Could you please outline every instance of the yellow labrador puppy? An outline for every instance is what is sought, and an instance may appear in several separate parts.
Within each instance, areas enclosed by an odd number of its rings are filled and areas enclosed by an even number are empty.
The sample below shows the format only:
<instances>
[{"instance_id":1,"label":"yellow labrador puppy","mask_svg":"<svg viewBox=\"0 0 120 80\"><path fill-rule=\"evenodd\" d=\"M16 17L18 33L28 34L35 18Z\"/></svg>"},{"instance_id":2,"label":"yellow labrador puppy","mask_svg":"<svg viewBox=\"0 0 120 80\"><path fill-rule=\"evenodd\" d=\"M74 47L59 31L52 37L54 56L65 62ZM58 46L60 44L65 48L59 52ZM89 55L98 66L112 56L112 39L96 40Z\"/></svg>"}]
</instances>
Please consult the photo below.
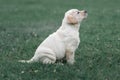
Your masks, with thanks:
<instances>
[{"instance_id":1,"label":"yellow labrador puppy","mask_svg":"<svg viewBox=\"0 0 120 80\"><path fill-rule=\"evenodd\" d=\"M80 11L77 9L72 9L68 11L65 13L64 20L63 18L62 24L58 30L52 34L47 37L39 46L36 50L36 51L33 57L29 60L19 60L19 62L25 62L29 63L36 62L41 62L45 64L51 64L56 62L56 60L59 60L64 58L65 57L67 61L67 63L72 64L76 61L74 60L75 50L77 49L80 42L79 33L80 24L83 19L87 17L87 11L84 10Z\"/></svg>"}]
</instances>

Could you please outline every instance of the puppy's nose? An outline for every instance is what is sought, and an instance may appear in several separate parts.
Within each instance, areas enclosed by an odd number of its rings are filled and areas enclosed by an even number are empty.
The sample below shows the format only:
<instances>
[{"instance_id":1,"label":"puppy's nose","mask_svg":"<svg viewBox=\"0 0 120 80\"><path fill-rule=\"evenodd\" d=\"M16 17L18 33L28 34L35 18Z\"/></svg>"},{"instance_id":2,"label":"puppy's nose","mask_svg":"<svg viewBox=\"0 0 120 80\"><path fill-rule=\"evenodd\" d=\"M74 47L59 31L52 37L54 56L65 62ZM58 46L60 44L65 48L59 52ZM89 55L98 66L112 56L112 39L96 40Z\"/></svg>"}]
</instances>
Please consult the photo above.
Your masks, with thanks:
<instances>
[{"instance_id":1,"label":"puppy's nose","mask_svg":"<svg viewBox=\"0 0 120 80\"><path fill-rule=\"evenodd\" d=\"M85 11L84 9L84 13L87 13L86 9Z\"/></svg>"}]
</instances>

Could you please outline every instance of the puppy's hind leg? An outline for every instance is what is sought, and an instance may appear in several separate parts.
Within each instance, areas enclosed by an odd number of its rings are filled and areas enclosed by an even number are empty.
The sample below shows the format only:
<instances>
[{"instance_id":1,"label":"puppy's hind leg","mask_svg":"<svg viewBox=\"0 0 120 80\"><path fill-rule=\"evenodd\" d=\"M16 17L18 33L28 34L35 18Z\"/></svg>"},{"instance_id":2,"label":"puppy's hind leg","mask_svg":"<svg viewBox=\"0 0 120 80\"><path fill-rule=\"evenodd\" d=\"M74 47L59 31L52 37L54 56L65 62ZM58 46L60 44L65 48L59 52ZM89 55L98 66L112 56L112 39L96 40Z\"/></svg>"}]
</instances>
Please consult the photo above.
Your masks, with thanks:
<instances>
[{"instance_id":1,"label":"puppy's hind leg","mask_svg":"<svg viewBox=\"0 0 120 80\"><path fill-rule=\"evenodd\" d=\"M45 55L43 61L42 59L43 64L51 64L55 63L56 59L56 57L49 55L46 56Z\"/></svg>"},{"instance_id":2,"label":"puppy's hind leg","mask_svg":"<svg viewBox=\"0 0 120 80\"><path fill-rule=\"evenodd\" d=\"M42 47L41 50L35 52L37 53L35 54L40 53L39 56L40 54L40 61L44 64L52 64L56 62L56 56L53 50L51 49Z\"/></svg>"}]
</instances>

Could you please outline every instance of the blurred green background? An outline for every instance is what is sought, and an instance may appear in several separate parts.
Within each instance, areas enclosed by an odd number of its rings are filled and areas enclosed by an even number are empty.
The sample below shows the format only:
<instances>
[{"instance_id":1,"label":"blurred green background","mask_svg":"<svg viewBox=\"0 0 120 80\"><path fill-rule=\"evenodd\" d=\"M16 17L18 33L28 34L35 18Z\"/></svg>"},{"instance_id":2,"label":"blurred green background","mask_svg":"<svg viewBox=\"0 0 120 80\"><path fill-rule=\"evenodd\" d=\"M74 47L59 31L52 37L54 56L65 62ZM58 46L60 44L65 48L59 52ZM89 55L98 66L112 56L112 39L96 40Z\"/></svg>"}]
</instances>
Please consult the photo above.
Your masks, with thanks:
<instances>
[{"instance_id":1,"label":"blurred green background","mask_svg":"<svg viewBox=\"0 0 120 80\"><path fill-rule=\"evenodd\" d=\"M0 80L120 80L120 0L0 0ZM62 65L58 64L48 65L44 65L40 63L26 64L18 63L17 61L21 59L29 59L33 56L36 49L41 42L50 34L54 32L58 29L61 24L63 18L66 11L74 8L78 8L76 9L82 10L84 9L88 11L88 18L84 21L82 22L80 30L80 34L81 42L78 49L77 50L75 55L75 59L76 61L74 65L70 65L66 64Z\"/></svg>"}]
</instances>

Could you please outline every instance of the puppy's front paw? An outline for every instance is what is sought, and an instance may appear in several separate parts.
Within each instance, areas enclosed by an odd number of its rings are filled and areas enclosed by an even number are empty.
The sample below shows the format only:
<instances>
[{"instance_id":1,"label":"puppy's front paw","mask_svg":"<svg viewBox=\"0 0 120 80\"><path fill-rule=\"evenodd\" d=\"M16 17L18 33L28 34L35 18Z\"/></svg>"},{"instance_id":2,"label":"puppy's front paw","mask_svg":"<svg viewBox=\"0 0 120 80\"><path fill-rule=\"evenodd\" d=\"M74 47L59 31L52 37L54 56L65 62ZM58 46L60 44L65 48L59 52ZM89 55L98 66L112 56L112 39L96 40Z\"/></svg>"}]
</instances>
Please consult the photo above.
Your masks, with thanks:
<instances>
[{"instance_id":1,"label":"puppy's front paw","mask_svg":"<svg viewBox=\"0 0 120 80\"><path fill-rule=\"evenodd\" d=\"M67 60L67 63L73 65L75 61L74 59L71 59Z\"/></svg>"}]
</instances>

